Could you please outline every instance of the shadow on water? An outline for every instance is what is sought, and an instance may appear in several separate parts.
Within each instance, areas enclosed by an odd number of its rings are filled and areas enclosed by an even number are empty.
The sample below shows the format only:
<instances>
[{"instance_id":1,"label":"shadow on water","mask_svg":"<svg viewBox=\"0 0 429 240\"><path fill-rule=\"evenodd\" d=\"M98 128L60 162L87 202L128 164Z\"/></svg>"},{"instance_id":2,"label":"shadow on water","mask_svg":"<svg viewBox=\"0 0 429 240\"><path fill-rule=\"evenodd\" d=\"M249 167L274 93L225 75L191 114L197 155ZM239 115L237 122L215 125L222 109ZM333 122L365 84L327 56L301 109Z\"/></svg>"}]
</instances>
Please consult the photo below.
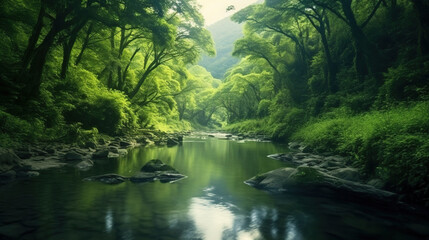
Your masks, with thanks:
<instances>
[{"instance_id":1,"label":"shadow on water","mask_svg":"<svg viewBox=\"0 0 429 240\"><path fill-rule=\"evenodd\" d=\"M268 154L285 151L285 146L258 142L240 142L207 138L187 137L182 146L141 148L131 150L127 156L117 159L99 160L92 169L86 172L80 172L73 168L56 169L44 172L37 178L0 186L0 239L130 239L303 239L429 239L429 222L424 218L392 209L382 210L357 204L321 198L272 194L249 187L242 182L257 174L285 166L283 163L267 158ZM154 158L160 159L189 177L181 181L171 184L163 184L158 182L137 184L128 182L117 185L106 185L96 182L83 182L84 177L106 173L116 173L129 176L138 171L145 163Z\"/></svg>"}]
</instances>

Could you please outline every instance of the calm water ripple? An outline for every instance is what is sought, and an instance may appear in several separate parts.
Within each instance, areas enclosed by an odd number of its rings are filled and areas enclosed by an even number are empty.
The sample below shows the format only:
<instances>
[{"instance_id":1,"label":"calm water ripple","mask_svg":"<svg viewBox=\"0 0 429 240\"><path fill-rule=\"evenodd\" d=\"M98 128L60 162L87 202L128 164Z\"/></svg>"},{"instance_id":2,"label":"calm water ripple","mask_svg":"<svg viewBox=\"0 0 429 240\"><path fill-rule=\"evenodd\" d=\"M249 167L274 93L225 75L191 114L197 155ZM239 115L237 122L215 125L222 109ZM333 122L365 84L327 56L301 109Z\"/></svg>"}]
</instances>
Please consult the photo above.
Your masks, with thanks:
<instances>
[{"instance_id":1,"label":"calm water ripple","mask_svg":"<svg viewBox=\"0 0 429 240\"><path fill-rule=\"evenodd\" d=\"M186 138L182 146L141 148L131 150L128 155L117 159L97 160L95 166L85 173L72 168L59 169L46 171L36 178L0 186L0 239L56 239L60 240L75 239L122 239L127 240L144 239L292 239L429 239L429 221L422 217L393 210L381 210L351 203L334 201L329 199L284 195L275 195L249 187L242 182L257 174L285 166L283 163L267 158L268 154L286 151L285 146L264 142L239 142L192 136ZM148 161L157 157L189 177L181 181L171 184L163 184L158 182L137 184L128 182L117 185L106 185L96 182L83 182L82 178L105 173L116 173L128 176L134 174Z\"/></svg>"}]
</instances>

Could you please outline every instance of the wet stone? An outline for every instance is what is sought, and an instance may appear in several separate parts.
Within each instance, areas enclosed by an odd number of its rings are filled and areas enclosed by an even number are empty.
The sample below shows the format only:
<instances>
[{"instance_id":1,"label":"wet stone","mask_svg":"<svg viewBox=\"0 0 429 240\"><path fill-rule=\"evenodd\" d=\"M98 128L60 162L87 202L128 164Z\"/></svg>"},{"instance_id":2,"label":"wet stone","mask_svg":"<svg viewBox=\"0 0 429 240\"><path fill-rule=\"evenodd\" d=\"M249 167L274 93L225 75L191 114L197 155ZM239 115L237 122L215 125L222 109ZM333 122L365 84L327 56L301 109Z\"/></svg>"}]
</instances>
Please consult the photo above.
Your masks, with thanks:
<instances>
[{"instance_id":1,"label":"wet stone","mask_svg":"<svg viewBox=\"0 0 429 240\"><path fill-rule=\"evenodd\" d=\"M27 233L32 231L32 228L25 227L18 223L14 223L16 224L12 224L1 226L0 227L0 239L17 239L21 237L23 235Z\"/></svg>"},{"instance_id":2,"label":"wet stone","mask_svg":"<svg viewBox=\"0 0 429 240\"><path fill-rule=\"evenodd\" d=\"M85 181L97 181L108 184L118 184L124 182L127 178L123 176L116 174L104 174L102 175L94 176L83 179Z\"/></svg>"}]
</instances>

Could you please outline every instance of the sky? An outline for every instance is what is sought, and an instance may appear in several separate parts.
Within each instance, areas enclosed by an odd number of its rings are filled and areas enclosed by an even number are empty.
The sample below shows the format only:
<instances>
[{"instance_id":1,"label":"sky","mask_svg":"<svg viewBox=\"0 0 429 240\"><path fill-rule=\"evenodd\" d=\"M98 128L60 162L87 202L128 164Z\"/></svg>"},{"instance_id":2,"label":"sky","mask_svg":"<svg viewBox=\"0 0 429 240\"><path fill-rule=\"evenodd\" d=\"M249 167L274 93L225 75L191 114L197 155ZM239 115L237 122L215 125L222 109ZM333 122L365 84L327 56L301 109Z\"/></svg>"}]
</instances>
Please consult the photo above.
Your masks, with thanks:
<instances>
[{"instance_id":1,"label":"sky","mask_svg":"<svg viewBox=\"0 0 429 240\"><path fill-rule=\"evenodd\" d=\"M196 0L202 7L200 11L203 15L205 19L205 25L207 26L212 24L224 18L233 14L239 10L251 4L256 2L258 0ZM227 7L234 4L235 10L230 11L226 11Z\"/></svg>"}]
</instances>

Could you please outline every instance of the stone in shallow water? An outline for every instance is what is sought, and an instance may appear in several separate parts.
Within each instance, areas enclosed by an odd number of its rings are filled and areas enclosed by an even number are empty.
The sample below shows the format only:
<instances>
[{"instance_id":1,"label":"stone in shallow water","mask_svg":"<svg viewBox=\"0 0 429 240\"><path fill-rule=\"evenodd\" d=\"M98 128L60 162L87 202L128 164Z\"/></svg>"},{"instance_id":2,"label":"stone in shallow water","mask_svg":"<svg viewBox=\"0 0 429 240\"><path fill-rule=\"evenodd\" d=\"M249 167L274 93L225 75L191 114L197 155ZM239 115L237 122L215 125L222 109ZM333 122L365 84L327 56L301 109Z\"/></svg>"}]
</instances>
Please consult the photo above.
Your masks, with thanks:
<instances>
[{"instance_id":1,"label":"stone in shallow water","mask_svg":"<svg viewBox=\"0 0 429 240\"><path fill-rule=\"evenodd\" d=\"M88 159L84 160L75 165L76 167L77 168L81 170L89 170L92 166L93 168L94 162L92 160Z\"/></svg>"},{"instance_id":2,"label":"stone in shallow water","mask_svg":"<svg viewBox=\"0 0 429 240\"><path fill-rule=\"evenodd\" d=\"M140 172L135 175L131 177L130 176L130 181L133 182L137 183L148 182L153 182L155 180L156 176L156 174L154 173L144 172Z\"/></svg>"},{"instance_id":3,"label":"stone in shallow water","mask_svg":"<svg viewBox=\"0 0 429 240\"><path fill-rule=\"evenodd\" d=\"M25 227L18 223L14 223L14 224L5 225L0 227L0 239L17 239L19 238L26 233L31 231L33 229L26 227Z\"/></svg>"},{"instance_id":4,"label":"stone in shallow water","mask_svg":"<svg viewBox=\"0 0 429 240\"><path fill-rule=\"evenodd\" d=\"M247 184L254 187L271 191L285 192L299 194L321 196L330 196L353 200L357 201L361 200L374 203L392 203L397 202L398 199L396 194L390 192L377 189L372 186L353 182L338 178L320 171L314 168L301 166L297 168L281 168L256 176L244 182Z\"/></svg>"},{"instance_id":5,"label":"stone in shallow water","mask_svg":"<svg viewBox=\"0 0 429 240\"><path fill-rule=\"evenodd\" d=\"M140 172L130 178L130 181L135 182L151 182L156 180L160 180L160 182L165 183L169 182L169 183L177 181L181 179L186 178L186 176L181 174L176 170L172 167L164 163L158 159L153 159L143 166Z\"/></svg>"},{"instance_id":6,"label":"stone in shallow water","mask_svg":"<svg viewBox=\"0 0 429 240\"><path fill-rule=\"evenodd\" d=\"M188 177L179 173L175 173L165 172L164 173L160 173L157 177L160 181L160 182L165 183L171 183L185 178Z\"/></svg>"},{"instance_id":7,"label":"stone in shallow water","mask_svg":"<svg viewBox=\"0 0 429 240\"><path fill-rule=\"evenodd\" d=\"M104 175L100 175L89 177L82 180L87 181L97 181L108 184L118 184L124 182L127 178L123 176L116 174L102 174Z\"/></svg>"},{"instance_id":8,"label":"stone in shallow water","mask_svg":"<svg viewBox=\"0 0 429 240\"><path fill-rule=\"evenodd\" d=\"M101 158L107 158L108 154L109 154L109 150L107 149L100 149L98 150L92 154L92 158L96 159Z\"/></svg>"},{"instance_id":9,"label":"stone in shallow water","mask_svg":"<svg viewBox=\"0 0 429 240\"><path fill-rule=\"evenodd\" d=\"M144 172L155 172L160 171L158 172L165 171L178 172L174 168L162 162L162 161L158 159L154 159L152 160L151 160L141 168L141 171Z\"/></svg>"}]
</instances>

